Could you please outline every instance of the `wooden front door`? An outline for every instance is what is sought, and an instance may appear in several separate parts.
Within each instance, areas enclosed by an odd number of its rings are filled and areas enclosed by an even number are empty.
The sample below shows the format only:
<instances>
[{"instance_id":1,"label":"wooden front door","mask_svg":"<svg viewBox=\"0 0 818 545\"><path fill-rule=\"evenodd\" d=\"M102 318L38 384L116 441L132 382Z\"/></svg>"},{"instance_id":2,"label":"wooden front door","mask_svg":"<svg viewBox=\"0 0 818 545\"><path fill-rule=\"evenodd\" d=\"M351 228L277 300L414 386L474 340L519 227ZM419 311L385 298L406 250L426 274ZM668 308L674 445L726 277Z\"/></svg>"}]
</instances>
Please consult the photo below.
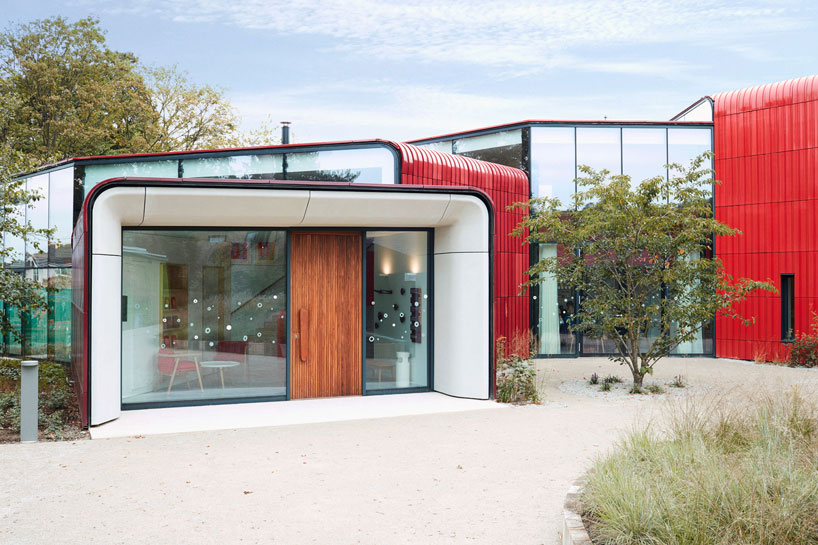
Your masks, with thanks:
<instances>
[{"instance_id":1,"label":"wooden front door","mask_svg":"<svg viewBox=\"0 0 818 545\"><path fill-rule=\"evenodd\" d=\"M354 395L361 395L362 295L362 241L360 232L292 232L291 236L290 267L291 289L291 314L290 395L291 399Z\"/></svg>"}]
</instances>

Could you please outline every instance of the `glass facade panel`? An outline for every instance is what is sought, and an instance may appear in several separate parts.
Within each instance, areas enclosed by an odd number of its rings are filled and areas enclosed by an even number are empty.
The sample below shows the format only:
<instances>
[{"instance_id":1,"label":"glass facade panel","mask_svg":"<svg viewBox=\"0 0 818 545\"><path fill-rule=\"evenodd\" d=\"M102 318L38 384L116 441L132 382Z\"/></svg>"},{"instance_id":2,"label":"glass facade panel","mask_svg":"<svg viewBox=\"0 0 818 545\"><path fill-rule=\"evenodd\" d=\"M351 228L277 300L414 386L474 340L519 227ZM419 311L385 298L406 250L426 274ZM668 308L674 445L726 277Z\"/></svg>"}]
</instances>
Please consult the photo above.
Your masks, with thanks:
<instances>
[{"instance_id":1,"label":"glass facade panel","mask_svg":"<svg viewBox=\"0 0 818 545\"><path fill-rule=\"evenodd\" d=\"M667 160L666 128L622 128L623 173L631 176L631 186L636 188L643 180L659 176L667 177Z\"/></svg>"},{"instance_id":2,"label":"glass facade panel","mask_svg":"<svg viewBox=\"0 0 818 545\"><path fill-rule=\"evenodd\" d=\"M27 179L27 191L35 193L41 197L37 200L29 202L27 206L27 220L34 229L48 229L49 187L49 174L41 174ZM26 267L36 267L47 266L47 239L30 233L26 240Z\"/></svg>"},{"instance_id":3,"label":"glass facade panel","mask_svg":"<svg viewBox=\"0 0 818 545\"><path fill-rule=\"evenodd\" d=\"M49 242L48 250L49 254L48 260L50 265L71 265L71 237L73 229L73 166L50 172L49 190L48 226L57 229Z\"/></svg>"},{"instance_id":4,"label":"glass facade panel","mask_svg":"<svg viewBox=\"0 0 818 545\"><path fill-rule=\"evenodd\" d=\"M18 356L22 355L22 337L15 337L10 331L6 336L6 354L13 356ZM22 331L22 322L20 313L17 308L6 304L6 313L12 330L21 333Z\"/></svg>"},{"instance_id":5,"label":"glass facade panel","mask_svg":"<svg viewBox=\"0 0 818 545\"><path fill-rule=\"evenodd\" d=\"M4 237L4 247L11 250L9 255L5 256L5 265L17 269L22 269L25 265L25 241L20 237L13 236L9 233L3 233ZM15 220L21 225L25 223L26 211L24 206L13 206Z\"/></svg>"},{"instance_id":6,"label":"glass facade panel","mask_svg":"<svg viewBox=\"0 0 818 545\"><path fill-rule=\"evenodd\" d=\"M124 163L116 163L92 165L87 165L83 168L85 172L84 183L85 194L87 195L90 189L102 181L110 178L128 176L174 178L178 177L178 160L162 160L160 161L144 161Z\"/></svg>"},{"instance_id":7,"label":"glass facade panel","mask_svg":"<svg viewBox=\"0 0 818 545\"><path fill-rule=\"evenodd\" d=\"M621 157L620 128L600 128L578 127L576 131L576 159L578 165L586 165L597 171L606 169L613 175L621 174Z\"/></svg>"},{"instance_id":8,"label":"glass facade panel","mask_svg":"<svg viewBox=\"0 0 818 545\"><path fill-rule=\"evenodd\" d=\"M710 128L668 128L668 163L678 163L686 168L692 159L706 151L712 151L711 138L712 133Z\"/></svg>"},{"instance_id":9,"label":"glass facade panel","mask_svg":"<svg viewBox=\"0 0 818 545\"><path fill-rule=\"evenodd\" d=\"M429 149L437 151L444 153L452 154L452 147L453 143L450 139L446 141L436 142L418 145L418 147Z\"/></svg>"},{"instance_id":10,"label":"glass facade panel","mask_svg":"<svg viewBox=\"0 0 818 545\"><path fill-rule=\"evenodd\" d=\"M531 186L530 190L533 197L545 197L558 198L565 209L573 208L572 201L575 190L576 165L575 156L574 127L531 127Z\"/></svg>"},{"instance_id":11,"label":"glass facade panel","mask_svg":"<svg viewBox=\"0 0 818 545\"><path fill-rule=\"evenodd\" d=\"M37 359L46 359L48 351L48 316L46 308L27 312L25 337L26 341L26 356L30 356ZM27 279L35 282L41 287L38 289L39 295L45 299L47 293L45 288L48 281L48 268L40 268L38 269L27 269L25 274Z\"/></svg>"},{"instance_id":12,"label":"glass facade panel","mask_svg":"<svg viewBox=\"0 0 818 545\"><path fill-rule=\"evenodd\" d=\"M283 155L247 155L228 157L217 157L182 160L182 167L183 176L190 178L220 178L243 179L282 179L283 170L282 163Z\"/></svg>"},{"instance_id":13,"label":"glass facade panel","mask_svg":"<svg viewBox=\"0 0 818 545\"><path fill-rule=\"evenodd\" d=\"M498 132L484 135L454 140L453 145L453 150L455 154L522 169L524 165L523 157L522 130L517 130Z\"/></svg>"},{"instance_id":14,"label":"glass facade panel","mask_svg":"<svg viewBox=\"0 0 818 545\"><path fill-rule=\"evenodd\" d=\"M72 268L55 268L48 270L48 285L55 289L48 297L49 308L48 329L49 356L57 361L70 362L71 336L71 272Z\"/></svg>"},{"instance_id":15,"label":"glass facade panel","mask_svg":"<svg viewBox=\"0 0 818 545\"><path fill-rule=\"evenodd\" d=\"M366 233L366 351L365 378L367 391L428 387L429 344L428 336L431 326L431 295L429 291L429 245L427 232L372 231Z\"/></svg>"},{"instance_id":16,"label":"glass facade panel","mask_svg":"<svg viewBox=\"0 0 818 545\"><path fill-rule=\"evenodd\" d=\"M571 321L576 309L576 304L574 290L568 287L560 286L555 278L550 277L542 280L538 287L537 304L539 316L538 330L539 334L538 343L540 353L551 355L576 353L576 335L570 332ZM539 258L557 257L557 244L539 244Z\"/></svg>"},{"instance_id":17,"label":"glass facade panel","mask_svg":"<svg viewBox=\"0 0 818 545\"><path fill-rule=\"evenodd\" d=\"M122 328L122 405L209 402L229 399L266 398L286 396L286 335L287 259L286 232L274 230L233 231L123 230L123 298L124 310Z\"/></svg>"},{"instance_id":18,"label":"glass facade panel","mask_svg":"<svg viewBox=\"0 0 818 545\"><path fill-rule=\"evenodd\" d=\"M395 184L395 157L388 149L379 147L362 149L318 151L314 152L290 153L286 154L286 180L353 182L375 184Z\"/></svg>"}]
</instances>

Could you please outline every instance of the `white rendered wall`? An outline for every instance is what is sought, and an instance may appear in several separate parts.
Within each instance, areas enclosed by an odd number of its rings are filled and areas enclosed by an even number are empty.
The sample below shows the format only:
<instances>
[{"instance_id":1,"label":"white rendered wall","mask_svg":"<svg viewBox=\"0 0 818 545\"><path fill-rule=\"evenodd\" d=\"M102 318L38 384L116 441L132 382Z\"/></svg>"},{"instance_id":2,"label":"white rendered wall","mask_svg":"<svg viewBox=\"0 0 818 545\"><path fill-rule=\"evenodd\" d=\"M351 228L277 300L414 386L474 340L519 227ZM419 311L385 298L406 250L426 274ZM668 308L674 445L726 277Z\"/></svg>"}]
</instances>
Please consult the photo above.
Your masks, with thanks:
<instances>
[{"instance_id":1,"label":"white rendered wall","mask_svg":"<svg viewBox=\"0 0 818 545\"><path fill-rule=\"evenodd\" d=\"M274 228L297 227L387 227L402 228L423 227L435 229L434 296L434 390L454 396L484 399L489 397L490 342L489 337L489 216L485 204L477 197L436 193L286 190L268 189L153 187L114 187L103 192L93 206L91 273L91 424L96 425L118 418L121 406L121 325L122 227L135 226L259 227Z\"/></svg>"}]
</instances>

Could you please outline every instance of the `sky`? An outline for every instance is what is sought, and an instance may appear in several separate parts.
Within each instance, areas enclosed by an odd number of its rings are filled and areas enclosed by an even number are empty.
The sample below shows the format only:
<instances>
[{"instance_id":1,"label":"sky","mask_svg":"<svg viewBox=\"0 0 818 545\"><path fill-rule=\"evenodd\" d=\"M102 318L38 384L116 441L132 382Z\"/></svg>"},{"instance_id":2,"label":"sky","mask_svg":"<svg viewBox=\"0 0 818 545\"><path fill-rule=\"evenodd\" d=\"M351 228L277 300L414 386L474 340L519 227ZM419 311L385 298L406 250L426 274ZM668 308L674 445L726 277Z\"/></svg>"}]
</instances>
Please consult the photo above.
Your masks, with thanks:
<instances>
[{"instance_id":1,"label":"sky","mask_svg":"<svg viewBox=\"0 0 818 545\"><path fill-rule=\"evenodd\" d=\"M241 116L243 129L254 129L263 121L291 121L294 141L305 142L376 138L406 140L528 119L666 120L702 96L818 73L818 3L813 1L557 0L553 1L445 0L310 0L0 0L0 16L5 26L60 15L73 20L91 15L99 19L112 49L134 52L146 65L176 65L198 83L221 87Z\"/></svg>"}]
</instances>

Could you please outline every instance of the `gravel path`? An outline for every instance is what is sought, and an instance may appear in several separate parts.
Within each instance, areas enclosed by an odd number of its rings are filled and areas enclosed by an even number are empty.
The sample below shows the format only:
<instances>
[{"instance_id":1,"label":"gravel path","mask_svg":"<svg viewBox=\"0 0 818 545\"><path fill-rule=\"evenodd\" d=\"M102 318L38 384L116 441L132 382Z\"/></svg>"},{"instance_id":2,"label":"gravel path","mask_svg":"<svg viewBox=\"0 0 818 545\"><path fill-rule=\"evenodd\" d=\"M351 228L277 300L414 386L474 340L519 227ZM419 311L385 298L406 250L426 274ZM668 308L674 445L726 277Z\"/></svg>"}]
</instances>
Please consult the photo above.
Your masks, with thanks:
<instances>
[{"instance_id":1,"label":"gravel path","mask_svg":"<svg viewBox=\"0 0 818 545\"><path fill-rule=\"evenodd\" d=\"M668 396L597 395L582 381L592 373L625 375L622 369L602 358L539 360L545 403L539 406L291 426L58 443L0 445L0 543L233 543L320 544L472 543L559 544L562 500L569 484L583 472L592 458L609 448L621 431L655 418ZM818 389L818 372L747 364L725 360L689 358L661 361L652 381L665 382L682 373L692 386L672 395L694 395L715 389L723 392L763 385L782 388L797 383Z\"/></svg>"}]
</instances>

